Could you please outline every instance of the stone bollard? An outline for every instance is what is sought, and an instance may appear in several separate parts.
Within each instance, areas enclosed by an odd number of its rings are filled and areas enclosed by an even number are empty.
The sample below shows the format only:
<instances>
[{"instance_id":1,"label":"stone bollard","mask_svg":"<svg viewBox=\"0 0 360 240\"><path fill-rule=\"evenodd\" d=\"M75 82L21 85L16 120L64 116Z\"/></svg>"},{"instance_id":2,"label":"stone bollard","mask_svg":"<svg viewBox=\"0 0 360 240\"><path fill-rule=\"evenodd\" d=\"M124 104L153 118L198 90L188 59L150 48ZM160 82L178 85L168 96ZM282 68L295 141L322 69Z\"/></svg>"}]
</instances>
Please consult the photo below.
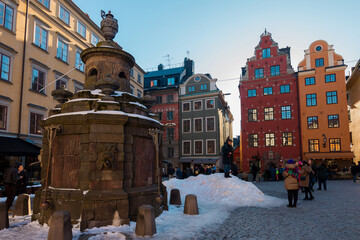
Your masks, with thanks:
<instances>
[{"instance_id":1,"label":"stone bollard","mask_svg":"<svg viewBox=\"0 0 360 240\"><path fill-rule=\"evenodd\" d=\"M0 230L5 229L3 228L8 228L9 226L8 209L7 211L6 203L4 202L0 202Z\"/></svg>"},{"instance_id":2,"label":"stone bollard","mask_svg":"<svg viewBox=\"0 0 360 240\"><path fill-rule=\"evenodd\" d=\"M21 216L30 215L31 213L31 208L30 195L26 194L21 194L17 196L17 199L15 205L14 211L14 215Z\"/></svg>"},{"instance_id":3,"label":"stone bollard","mask_svg":"<svg viewBox=\"0 0 360 240\"><path fill-rule=\"evenodd\" d=\"M51 215L50 227L47 240L72 240L72 229L70 212L64 211L57 211Z\"/></svg>"},{"instance_id":4,"label":"stone bollard","mask_svg":"<svg viewBox=\"0 0 360 240\"><path fill-rule=\"evenodd\" d=\"M151 236L155 234L156 232L156 228L154 210L152 206L150 205L143 205L138 208L138 212L136 224L135 233L138 236L144 236L148 235Z\"/></svg>"},{"instance_id":5,"label":"stone bollard","mask_svg":"<svg viewBox=\"0 0 360 240\"><path fill-rule=\"evenodd\" d=\"M170 195L170 205L181 205L181 198L179 189L172 189Z\"/></svg>"},{"instance_id":6,"label":"stone bollard","mask_svg":"<svg viewBox=\"0 0 360 240\"><path fill-rule=\"evenodd\" d=\"M197 202L197 198L196 195L191 194L187 194L189 195L186 195L184 209L184 214L193 215L199 215L199 211Z\"/></svg>"}]
</instances>

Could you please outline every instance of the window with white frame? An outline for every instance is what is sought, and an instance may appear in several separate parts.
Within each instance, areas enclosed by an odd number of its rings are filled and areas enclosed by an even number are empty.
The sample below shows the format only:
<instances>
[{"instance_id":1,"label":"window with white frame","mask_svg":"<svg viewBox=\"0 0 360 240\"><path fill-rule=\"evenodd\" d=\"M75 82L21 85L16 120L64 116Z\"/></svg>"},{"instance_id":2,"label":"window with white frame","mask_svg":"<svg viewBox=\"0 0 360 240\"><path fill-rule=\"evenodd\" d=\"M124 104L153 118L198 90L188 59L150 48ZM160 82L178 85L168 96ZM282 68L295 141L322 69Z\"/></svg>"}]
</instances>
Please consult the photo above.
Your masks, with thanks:
<instances>
[{"instance_id":1,"label":"window with white frame","mask_svg":"<svg viewBox=\"0 0 360 240\"><path fill-rule=\"evenodd\" d=\"M216 154L215 145L216 147L216 140L211 139L207 139L206 142L206 153L209 154Z\"/></svg>"},{"instance_id":2,"label":"window with white frame","mask_svg":"<svg viewBox=\"0 0 360 240\"><path fill-rule=\"evenodd\" d=\"M202 131L203 127L203 119L201 118L194 118L194 132L202 132L203 130Z\"/></svg>"},{"instance_id":3,"label":"window with white frame","mask_svg":"<svg viewBox=\"0 0 360 240\"><path fill-rule=\"evenodd\" d=\"M137 90L137 97L140 98L142 97L142 92L139 90Z\"/></svg>"},{"instance_id":4,"label":"window with white frame","mask_svg":"<svg viewBox=\"0 0 360 240\"><path fill-rule=\"evenodd\" d=\"M12 31L14 31L15 9L14 11L15 8L6 3L5 3L2 1L0 1L0 25Z\"/></svg>"},{"instance_id":5,"label":"window with white frame","mask_svg":"<svg viewBox=\"0 0 360 240\"><path fill-rule=\"evenodd\" d=\"M56 57L61 60L65 62L68 62L68 60L69 46L66 40L60 37L58 37L57 46L57 53Z\"/></svg>"},{"instance_id":6,"label":"window with white frame","mask_svg":"<svg viewBox=\"0 0 360 240\"><path fill-rule=\"evenodd\" d=\"M182 111L185 112L189 112L190 110L190 102L184 102L182 105Z\"/></svg>"},{"instance_id":7,"label":"window with white frame","mask_svg":"<svg viewBox=\"0 0 360 240\"><path fill-rule=\"evenodd\" d=\"M41 121L44 117L44 114L42 113L30 110L30 114L29 131L30 134L42 135L42 128L39 123L40 123L40 119Z\"/></svg>"},{"instance_id":8,"label":"window with white frame","mask_svg":"<svg viewBox=\"0 0 360 240\"><path fill-rule=\"evenodd\" d=\"M99 37L94 33L92 33L91 38L91 42L95 47L99 41Z\"/></svg>"},{"instance_id":9,"label":"window with white frame","mask_svg":"<svg viewBox=\"0 0 360 240\"><path fill-rule=\"evenodd\" d=\"M215 131L215 117L213 116L211 117L206 117L206 131L208 132Z\"/></svg>"},{"instance_id":10,"label":"window with white frame","mask_svg":"<svg viewBox=\"0 0 360 240\"><path fill-rule=\"evenodd\" d=\"M275 146L275 134L273 133L268 133L266 134L265 135L265 145L268 146Z\"/></svg>"},{"instance_id":11,"label":"window with white frame","mask_svg":"<svg viewBox=\"0 0 360 240\"><path fill-rule=\"evenodd\" d=\"M194 153L195 155L199 155L203 154L203 140L194 140Z\"/></svg>"},{"instance_id":12,"label":"window with white frame","mask_svg":"<svg viewBox=\"0 0 360 240\"><path fill-rule=\"evenodd\" d=\"M191 120L189 119L183 119L183 131L181 132L186 133L190 133L191 131Z\"/></svg>"},{"instance_id":13,"label":"window with white frame","mask_svg":"<svg viewBox=\"0 0 360 240\"><path fill-rule=\"evenodd\" d=\"M130 93L133 94L134 94L134 87L131 83L130 85Z\"/></svg>"},{"instance_id":14,"label":"window with white frame","mask_svg":"<svg viewBox=\"0 0 360 240\"><path fill-rule=\"evenodd\" d=\"M59 18L68 25L70 24L70 13L65 7L60 4L59 9Z\"/></svg>"},{"instance_id":15,"label":"window with white frame","mask_svg":"<svg viewBox=\"0 0 360 240\"><path fill-rule=\"evenodd\" d=\"M134 77L134 68L131 68L130 71L130 76L133 77Z\"/></svg>"},{"instance_id":16,"label":"window with white frame","mask_svg":"<svg viewBox=\"0 0 360 240\"><path fill-rule=\"evenodd\" d=\"M209 99L205 100L205 103L206 109L214 109L215 107L215 100L213 99Z\"/></svg>"},{"instance_id":17,"label":"window with white frame","mask_svg":"<svg viewBox=\"0 0 360 240\"><path fill-rule=\"evenodd\" d=\"M81 52L83 51L77 48L76 51L75 61L75 65L76 69L77 69L82 72L84 72L84 69L85 65L83 63L81 57Z\"/></svg>"},{"instance_id":18,"label":"window with white frame","mask_svg":"<svg viewBox=\"0 0 360 240\"><path fill-rule=\"evenodd\" d=\"M46 71L40 67L36 66L33 66L32 69L32 77L31 90L42 93L45 93L45 89L44 88L46 84Z\"/></svg>"},{"instance_id":19,"label":"window with white frame","mask_svg":"<svg viewBox=\"0 0 360 240\"><path fill-rule=\"evenodd\" d=\"M141 84L142 84L142 77L139 73L137 77L137 82Z\"/></svg>"},{"instance_id":20,"label":"window with white frame","mask_svg":"<svg viewBox=\"0 0 360 240\"><path fill-rule=\"evenodd\" d=\"M45 7L49 9L50 7L50 0L36 0L41 3L45 6Z\"/></svg>"},{"instance_id":21,"label":"window with white frame","mask_svg":"<svg viewBox=\"0 0 360 240\"><path fill-rule=\"evenodd\" d=\"M191 141L183 141L182 144L182 149L183 155L190 155L191 153Z\"/></svg>"},{"instance_id":22,"label":"window with white frame","mask_svg":"<svg viewBox=\"0 0 360 240\"><path fill-rule=\"evenodd\" d=\"M202 110L202 101L201 100L199 101L194 101L194 111L197 111Z\"/></svg>"},{"instance_id":23,"label":"window with white frame","mask_svg":"<svg viewBox=\"0 0 360 240\"><path fill-rule=\"evenodd\" d=\"M35 21L34 42L35 45L46 51L48 50L48 28L43 24L39 21Z\"/></svg>"},{"instance_id":24,"label":"window with white frame","mask_svg":"<svg viewBox=\"0 0 360 240\"><path fill-rule=\"evenodd\" d=\"M77 24L77 33L79 33L82 37L86 38L86 28L85 24L84 24L80 21L78 19Z\"/></svg>"},{"instance_id":25,"label":"window with white frame","mask_svg":"<svg viewBox=\"0 0 360 240\"><path fill-rule=\"evenodd\" d=\"M11 60L10 56L7 55L2 53L0 48L0 79L3 80L11 82L10 81L10 72Z\"/></svg>"}]
</instances>

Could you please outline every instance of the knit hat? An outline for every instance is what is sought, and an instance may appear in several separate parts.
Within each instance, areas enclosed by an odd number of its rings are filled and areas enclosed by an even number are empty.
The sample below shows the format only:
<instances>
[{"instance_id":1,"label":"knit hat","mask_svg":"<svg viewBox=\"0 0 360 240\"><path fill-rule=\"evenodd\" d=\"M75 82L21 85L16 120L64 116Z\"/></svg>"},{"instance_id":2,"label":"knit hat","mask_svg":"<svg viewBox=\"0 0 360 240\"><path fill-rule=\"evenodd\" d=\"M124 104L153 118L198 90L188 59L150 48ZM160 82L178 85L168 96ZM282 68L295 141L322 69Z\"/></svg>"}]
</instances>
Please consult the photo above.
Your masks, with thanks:
<instances>
[{"instance_id":1,"label":"knit hat","mask_svg":"<svg viewBox=\"0 0 360 240\"><path fill-rule=\"evenodd\" d=\"M291 159L286 162L289 164L294 164L294 160L292 159Z\"/></svg>"}]
</instances>

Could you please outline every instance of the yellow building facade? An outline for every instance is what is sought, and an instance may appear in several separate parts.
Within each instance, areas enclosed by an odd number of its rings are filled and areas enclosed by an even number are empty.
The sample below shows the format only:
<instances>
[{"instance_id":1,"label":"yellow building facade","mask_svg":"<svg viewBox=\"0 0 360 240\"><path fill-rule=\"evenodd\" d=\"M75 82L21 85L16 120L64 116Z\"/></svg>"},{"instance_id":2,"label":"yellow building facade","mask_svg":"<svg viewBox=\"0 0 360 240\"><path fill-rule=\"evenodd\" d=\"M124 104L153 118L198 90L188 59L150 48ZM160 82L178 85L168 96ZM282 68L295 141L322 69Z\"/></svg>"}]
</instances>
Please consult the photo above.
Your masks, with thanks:
<instances>
[{"instance_id":1,"label":"yellow building facade","mask_svg":"<svg viewBox=\"0 0 360 240\"><path fill-rule=\"evenodd\" d=\"M351 142L352 150L355 156L354 162L359 162L360 160L360 104L360 59L353 69L350 76L347 80L346 84L348 99L349 121L350 132L351 136Z\"/></svg>"},{"instance_id":2,"label":"yellow building facade","mask_svg":"<svg viewBox=\"0 0 360 240\"><path fill-rule=\"evenodd\" d=\"M309 49L305 50L305 56L298 66L299 102L300 108L302 146L302 157L306 160L312 159L316 161L326 160L329 165L340 170L344 167L349 167L354 156L350 148L350 136L347 109L347 105L345 81L345 72L346 66L342 57L334 51L333 46L321 39L310 44Z\"/></svg>"}]
</instances>

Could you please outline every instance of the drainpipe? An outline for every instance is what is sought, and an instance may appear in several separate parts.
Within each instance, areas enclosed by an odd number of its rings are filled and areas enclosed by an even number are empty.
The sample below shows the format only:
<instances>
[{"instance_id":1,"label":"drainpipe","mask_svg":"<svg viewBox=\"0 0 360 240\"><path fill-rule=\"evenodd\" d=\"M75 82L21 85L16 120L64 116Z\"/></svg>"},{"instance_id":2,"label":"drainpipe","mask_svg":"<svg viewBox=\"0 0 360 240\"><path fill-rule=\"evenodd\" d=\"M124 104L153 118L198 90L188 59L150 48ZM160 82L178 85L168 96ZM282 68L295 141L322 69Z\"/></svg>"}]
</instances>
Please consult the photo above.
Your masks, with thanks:
<instances>
[{"instance_id":1,"label":"drainpipe","mask_svg":"<svg viewBox=\"0 0 360 240\"><path fill-rule=\"evenodd\" d=\"M19 113L18 132L18 137L20 137L21 131L22 114L23 96L24 81L25 75L25 61L26 53L27 35L27 30L28 16L29 4L29 0L26 0L26 10L25 27L24 38L23 51L22 70L21 85L20 94Z\"/></svg>"},{"instance_id":2,"label":"drainpipe","mask_svg":"<svg viewBox=\"0 0 360 240\"><path fill-rule=\"evenodd\" d=\"M299 132L299 136L300 156L300 160L303 161L303 156L302 141L302 137L301 122L300 117L301 119L300 100L300 85L298 75L298 73L296 73L296 80L297 88L298 102L297 100L298 108L298 120Z\"/></svg>"}]
</instances>

